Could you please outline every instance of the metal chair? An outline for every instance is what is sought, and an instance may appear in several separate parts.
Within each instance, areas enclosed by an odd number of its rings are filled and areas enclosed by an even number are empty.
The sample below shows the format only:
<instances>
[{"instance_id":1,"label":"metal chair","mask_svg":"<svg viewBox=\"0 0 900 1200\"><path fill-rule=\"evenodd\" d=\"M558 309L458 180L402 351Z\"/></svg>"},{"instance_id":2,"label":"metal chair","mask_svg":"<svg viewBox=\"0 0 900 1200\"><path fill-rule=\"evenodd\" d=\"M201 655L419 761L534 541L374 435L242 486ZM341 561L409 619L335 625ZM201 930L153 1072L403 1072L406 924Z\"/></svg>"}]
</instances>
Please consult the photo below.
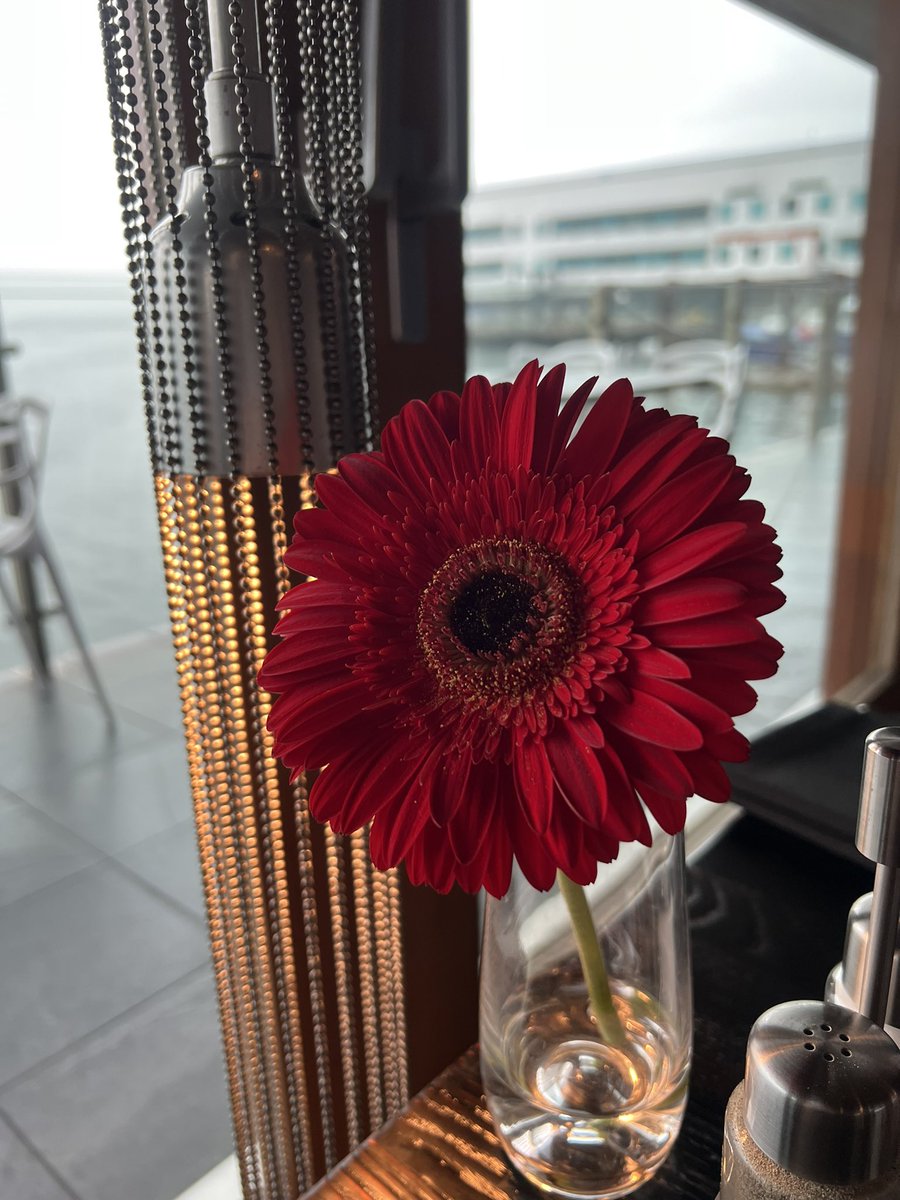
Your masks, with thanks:
<instances>
[{"instance_id":1,"label":"metal chair","mask_svg":"<svg viewBox=\"0 0 900 1200\"><path fill-rule=\"evenodd\" d=\"M37 678L43 675L38 651L25 614L17 602L14 591L5 572L5 564L24 559L34 564L41 560L58 599L58 611L65 617L89 679L111 730L115 727L114 712L92 658L59 567L51 551L40 520L39 505L39 484L46 451L49 414L48 405L33 399L16 400L0 396L0 494L6 496L14 492L16 512L10 513L0 510L0 594L25 648Z\"/></svg>"},{"instance_id":2,"label":"metal chair","mask_svg":"<svg viewBox=\"0 0 900 1200\"><path fill-rule=\"evenodd\" d=\"M715 436L730 438L733 432L739 404L747 374L748 356L747 348L744 344L731 345L723 341L708 339L695 339L671 344L659 350L645 367L639 367L631 374L636 392L649 393L699 385L715 386L719 394L719 405L711 431Z\"/></svg>"}]
</instances>

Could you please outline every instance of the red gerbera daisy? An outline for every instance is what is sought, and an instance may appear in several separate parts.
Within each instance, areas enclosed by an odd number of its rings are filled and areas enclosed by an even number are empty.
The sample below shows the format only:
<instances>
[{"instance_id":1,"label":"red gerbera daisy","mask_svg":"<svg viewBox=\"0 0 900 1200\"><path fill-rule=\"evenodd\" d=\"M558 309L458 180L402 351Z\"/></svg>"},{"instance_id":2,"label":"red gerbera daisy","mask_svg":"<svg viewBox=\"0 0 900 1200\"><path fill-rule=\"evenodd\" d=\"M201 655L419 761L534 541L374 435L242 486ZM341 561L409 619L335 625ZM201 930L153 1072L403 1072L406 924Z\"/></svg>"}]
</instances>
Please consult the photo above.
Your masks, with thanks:
<instances>
[{"instance_id":1,"label":"red gerbera daisy","mask_svg":"<svg viewBox=\"0 0 900 1200\"><path fill-rule=\"evenodd\" d=\"M670 834L683 828L686 798L694 793L724 802L730 787L720 761L741 761L748 747L731 718L752 708L757 696L745 681L773 675L782 650L758 621L784 601L777 587L779 552L760 503L743 498L750 477L694 418L644 408L626 379L613 383L593 405L573 438L595 380L582 385L560 411L564 367L545 374L532 362L510 386L473 377L459 396L446 392L407 404L383 431L380 452L346 456L335 474L317 476L320 507L299 512L286 563L315 578L292 589L279 606L287 611L260 677L264 688L280 694L269 717L277 754L294 773L321 767L309 797L313 815L345 834L371 821L371 856L380 869L405 861L412 882L504 894L514 857L534 887L548 889L558 868L579 884L594 880L598 861L611 861L621 841L651 839L643 805Z\"/></svg>"}]
</instances>

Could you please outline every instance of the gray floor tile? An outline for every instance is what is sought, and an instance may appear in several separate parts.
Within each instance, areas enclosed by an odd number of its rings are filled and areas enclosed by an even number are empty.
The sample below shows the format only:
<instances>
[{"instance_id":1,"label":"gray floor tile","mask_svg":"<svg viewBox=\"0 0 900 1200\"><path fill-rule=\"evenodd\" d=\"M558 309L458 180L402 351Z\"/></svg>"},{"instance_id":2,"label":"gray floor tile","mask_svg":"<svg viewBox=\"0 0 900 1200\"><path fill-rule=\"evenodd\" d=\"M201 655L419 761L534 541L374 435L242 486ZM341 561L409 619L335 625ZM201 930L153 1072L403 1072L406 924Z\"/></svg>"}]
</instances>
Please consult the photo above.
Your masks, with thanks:
<instances>
[{"instance_id":1,"label":"gray floor tile","mask_svg":"<svg viewBox=\"0 0 900 1200\"><path fill-rule=\"evenodd\" d=\"M193 819L178 824L118 853L116 859L200 917L205 917L205 907Z\"/></svg>"},{"instance_id":2,"label":"gray floor tile","mask_svg":"<svg viewBox=\"0 0 900 1200\"><path fill-rule=\"evenodd\" d=\"M19 807L22 803L21 798L14 794L0 787L0 815Z\"/></svg>"},{"instance_id":3,"label":"gray floor tile","mask_svg":"<svg viewBox=\"0 0 900 1200\"><path fill-rule=\"evenodd\" d=\"M88 765L63 777L27 784L22 790L23 797L75 833L107 853L114 853L184 821L191 816L192 811L185 746L180 736L173 732L156 738L152 745L111 756L108 760Z\"/></svg>"},{"instance_id":4,"label":"gray floor tile","mask_svg":"<svg viewBox=\"0 0 900 1200\"><path fill-rule=\"evenodd\" d=\"M100 649L97 655L97 665L107 689L115 704L129 711L151 719L168 728L180 730L182 718L172 644L168 631L152 631L118 645ZM69 656L60 668L61 678L85 691L90 689L79 661Z\"/></svg>"},{"instance_id":5,"label":"gray floor tile","mask_svg":"<svg viewBox=\"0 0 900 1200\"><path fill-rule=\"evenodd\" d=\"M57 680L50 690L42 690L28 679L8 681L0 690L0 786L27 799L31 790L60 780L79 767L108 760L118 754L148 743L155 735L148 723L122 715L115 732L110 734L98 705L82 691Z\"/></svg>"},{"instance_id":6,"label":"gray floor tile","mask_svg":"<svg viewBox=\"0 0 900 1200\"><path fill-rule=\"evenodd\" d=\"M72 1193L63 1189L32 1152L0 1117L0 1196L13 1200L72 1200Z\"/></svg>"},{"instance_id":7,"label":"gray floor tile","mask_svg":"<svg viewBox=\"0 0 900 1200\"><path fill-rule=\"evenodd\" d=\"M6 810L0 807L0 907L70 875L97 861L100 853L69 833L27 804L21 803Z\"/></svg>"},{"instance_id":8,"label":"gray floor tile","mask_svg":"<svg viewBox=\"0 0 900 1200\"><path fill-rule=\"evenodd\" d=\"M232 1144L212 977L204 971L168 989L163 995L125 1017L0 1095L0 1106L79 1195L94 1200L171 1200L230 1153Z\"/></svg>"},{"instance_id":9,"label":"gray floor tile","mask_svg":"<svg viewBox=\"0 0 900 1200\"><path fill-rule=\"evenodd\" d=\"M206 961L208 952L203 927L126 876L113 864L99 863L0 909L0 1008L4 1029L14 1034L0 1037L0 1085L7 1082L149 997Z\"/></svg>"}]
</instances>

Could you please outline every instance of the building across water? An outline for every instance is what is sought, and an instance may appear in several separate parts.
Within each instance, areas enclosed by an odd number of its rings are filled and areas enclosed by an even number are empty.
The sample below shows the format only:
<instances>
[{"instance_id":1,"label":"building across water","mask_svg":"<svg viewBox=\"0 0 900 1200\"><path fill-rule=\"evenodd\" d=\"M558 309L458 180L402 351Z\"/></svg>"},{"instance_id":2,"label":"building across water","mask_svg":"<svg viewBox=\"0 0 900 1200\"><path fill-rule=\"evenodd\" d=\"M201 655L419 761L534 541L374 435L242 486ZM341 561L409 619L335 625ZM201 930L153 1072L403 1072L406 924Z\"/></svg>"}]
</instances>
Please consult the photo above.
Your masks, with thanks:
<instances>
[{"instance_id":1,"label":"building across water","mask_svg":"<svg viewBox=\"0 0 900 1200\"><path fill-rule=\"evenodd\" d=\"M723 337L761 345L773 339L808 341L828 326L838 342L852 308L866 214L869 145L865 140L709 159L616 168L590 174L492 186L476 191L466 203L465 258L469 336L474 358L494 358L515 342L550 344L571 338L598 337L619 342L655 335L668 342L688 337Z\"/></svg>"}]
</instances>

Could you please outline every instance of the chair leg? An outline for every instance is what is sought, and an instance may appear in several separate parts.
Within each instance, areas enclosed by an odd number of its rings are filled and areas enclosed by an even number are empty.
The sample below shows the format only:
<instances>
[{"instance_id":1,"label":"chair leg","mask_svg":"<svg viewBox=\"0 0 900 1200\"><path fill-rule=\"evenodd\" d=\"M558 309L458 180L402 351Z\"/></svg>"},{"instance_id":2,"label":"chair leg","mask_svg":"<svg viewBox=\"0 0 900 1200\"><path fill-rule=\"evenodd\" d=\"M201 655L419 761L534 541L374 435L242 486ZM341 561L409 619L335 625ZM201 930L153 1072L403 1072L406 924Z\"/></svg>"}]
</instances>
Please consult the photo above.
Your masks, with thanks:
<instances>
[{"instance_id":1,"label":"chair leg","mask_svg":"<svg viewBox=\"0 0 900 1200\"><path fill-rule=\"evenodd\" d=\"M2 568L0 568L0 594L7 609L11 620L17 631L25 649L36 680L46 687L48 681L46 672L43 667L29 627L16 601L13 591L4 575Z\"/></svg>"},{"instance_id":2,"label":"chair leg","mask_svg":"<svg viewBox=\"0 0 900 1200\"><path fill-rule=\"evenodd\" d=\"M49 575L58 596L61 606L94 691L106 717L107 724L111 732L115 732L116 724L114 712L110 701L90 653L88 646L76 617L73 605L60 571L42 534L38 533L35 538L35 549L44 561Z\"/></svg>"}]
</instances>

